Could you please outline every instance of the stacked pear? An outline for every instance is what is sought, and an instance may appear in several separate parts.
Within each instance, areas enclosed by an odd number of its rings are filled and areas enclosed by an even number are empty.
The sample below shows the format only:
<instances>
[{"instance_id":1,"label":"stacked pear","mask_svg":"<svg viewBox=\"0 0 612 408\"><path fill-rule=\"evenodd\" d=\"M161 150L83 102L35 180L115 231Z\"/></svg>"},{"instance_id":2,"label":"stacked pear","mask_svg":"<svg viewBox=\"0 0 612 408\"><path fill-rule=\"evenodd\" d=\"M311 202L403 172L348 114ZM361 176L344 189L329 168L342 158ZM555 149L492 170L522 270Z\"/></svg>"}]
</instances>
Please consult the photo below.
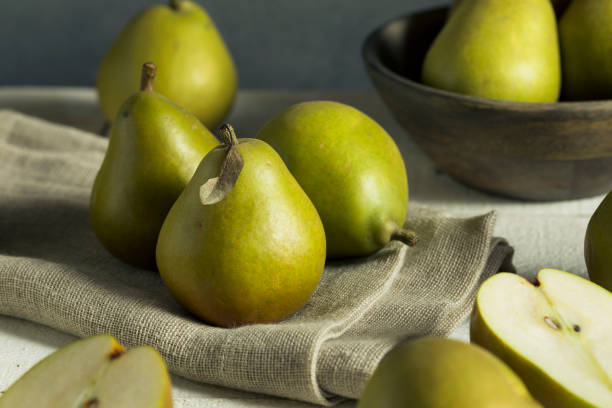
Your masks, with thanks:
<instances>
[{"instance_id":1,"label":"stacked pear","mask_svg":"<svg viewBox=\"0 0 612 408\"><path fill-rule=\"evenodd\" d=\"M545 269L540 271L534 284L515 274L502 273L489 278L479 289L471 325L471 340L489 350L501 358L521 377L534 397L547 407L563 408L590 407L612 407L612 317L612 293L586 279L564 271Z\"/></svg>"},{"instance_id":2,"label":"stacked pear","mask_svg":"<svg viewBox=\"0 0 612 408\"><path fill-rule=\"evenodd\" d=\"M558 99L561 85L561 68L556 19L550 0L461 0L455 4L445 25L432 44L425 58L422 70L422 80L424 84L449 91L481 97L514 101L537 102L553 102Z\"/></svg>"},{"instance_id":3,"label":"stacked pear","mask_svg":"<svg viewBox=\"0 0 612 408\"><path fill-rule=\"evenodd\" d=\"M125 262L138 267L155 269L155 249L158 233L168 211L191 177L200 161L219 141L191 114L155 91L152 86L156 71L153 63L146 63L142 69L141 91L129 97L121 107L111 129L108 149L92 189L90 204L90 218L93 229L102 244L114 255Z\"/></svg>"},{"instance_id":4,"label":"stacked pear","mask_svg":"<svg viewBox=\"0 0 612 408\"><path fill-rule=\"evenodd\" d=\"M412 246L416 241L416 234L403 228L406 215L408 196L408 184L403 159L394 141L380 125L359 110L340 103L328 101L314 101L301 103L288 108L270 120L259 132L257 137L271 145L280 155L293 175L313 202L323 222L327 239L327 253L329 257L341 257L367 255L376 251L393 239L401 240Z\"/></svg>"},{"instance_id":5,"label":"stacked pear","mask_svg":"<svg viewBox=\"0 0 612 408\"><path fill-rule=\"evenodd\" d=\"M563 59L563 73L564 95L567 99L605 99L612 98L612 0L573 0L561 18L559 28Z\"/></svg>"},{"instance_id":6,"label":"stacked pear","mask_svg":"<svg viewBox=\"0 0 612 408\"><path fill-rule=\"evenodd\" d=\"M594 282L611 291L612 291L612 192L610 192L600 204L592 216L590 220L586 231L584 253L590 279Z\"/></svg>"},{"instance_id":7,"label":"stacked pear","mask_svg":"<svg viewBox=\"0 0 612 408\"><path fill-rule=\"evenodd\" d=\"M167 368L161 355L153 348L146 346L139 347L126 351L111 335L98 335L74 342L56 351L37 364L16 381L0 398L0 408L64 408L68 407L89 408L101 407L124 408L172 408L171 384Z\"/></svg>"},{"instance_id":8,"label":"stacked pear","mask_svg":"<svg viewBox=\"0 0 612 408\"><path fill-rule=\"evenodd\" d=\"M325 263L325 233L319 216L312 203L273 148L263 141L254 139L237 139L231 126L223 126L224 144L212 150L201 162L193 177L172 207L163 224L157 246L157 264L163 281L180 304L204 321L218 326L231 327L247 324L276 322L293 314L305 304L318 285Z\"/></svg>"},{"instance_id":9,"label":"stacked pear","mask_svg":"<svg viewBox=\"0 0 612 408\"><path fill-rule=\"evenodd\" d=\"M366 386L359 402L358 408L441 408L454 407L459 408L502 407L511 408L528 407L535 408L540 406L530 395L525 386L515 373L500 360L480 347L453 340L438 338L423 338L401 343L384 357Z\"/></svg>"},{"instance_id":10,"label":"stacked pear","mask_svg":"<svg viewBox=\"0 0 612 408\"><path fill-rule=\"evenodd\" d=\"M113 121L122 103L131 95L137 91L137 70L144 61L154 61L159 67L159 76L156 81L156 89L166 97L194 114L210 129L217 127L231 108L237 89L237 75L233 60L224 42L209 15L194 2L185 0L171 0L169 6L156 5L146 9L130 21L115 40L102 61L98 72L97 87L102 110L109 121Z\"/></svg>"}]
</instances>

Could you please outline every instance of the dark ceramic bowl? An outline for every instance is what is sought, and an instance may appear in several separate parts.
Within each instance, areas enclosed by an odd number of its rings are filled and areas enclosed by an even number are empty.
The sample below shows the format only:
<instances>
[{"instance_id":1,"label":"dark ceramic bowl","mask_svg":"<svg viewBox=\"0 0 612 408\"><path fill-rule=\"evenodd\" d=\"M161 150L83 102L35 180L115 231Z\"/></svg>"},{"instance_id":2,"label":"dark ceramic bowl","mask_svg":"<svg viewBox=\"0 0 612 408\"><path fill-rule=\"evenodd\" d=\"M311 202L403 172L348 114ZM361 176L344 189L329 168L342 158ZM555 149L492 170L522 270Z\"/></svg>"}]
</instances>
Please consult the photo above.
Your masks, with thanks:
<instances>
[{"instance_id":1,"label":"dark ceramic bowl","mask_svg":"<svg viewBox=\"0 0 612 408\"><path fill-rule=\"evenodd\" d=\"M422 85L420 81L422 63L427 50L444 23L447 9L443 8L418 13L393 20L374 31L365 41L362 52L366 68L380 95L401 125L425 153L444 171L459 181L475 188L502 195L531 200L561 200L598 195L612 190L612 101L541 103L512 102L475 97L445 91Z\"/></svg>"}]
</instances>

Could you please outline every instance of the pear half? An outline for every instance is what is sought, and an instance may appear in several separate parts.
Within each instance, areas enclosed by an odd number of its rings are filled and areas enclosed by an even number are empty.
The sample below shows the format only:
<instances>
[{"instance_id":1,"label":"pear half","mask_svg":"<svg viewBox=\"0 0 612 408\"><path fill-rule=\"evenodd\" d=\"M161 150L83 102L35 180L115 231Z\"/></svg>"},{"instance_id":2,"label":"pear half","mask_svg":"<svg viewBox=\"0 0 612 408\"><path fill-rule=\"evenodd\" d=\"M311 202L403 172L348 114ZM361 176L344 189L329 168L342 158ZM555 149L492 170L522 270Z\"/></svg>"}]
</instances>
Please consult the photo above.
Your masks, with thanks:
<instances>
[{"instance_id":1,"label":"pear half","mask_svg":"<svg viewBox=\"0 0 612 408\"><path fill-rule=\"evenodd\" d=\"M574 274L552 269L543 269L538 273L535 285L515 274L501 273L490 278L479 289L471 325L471 340L488 349L501 358L521 377L534 397L548 407L612 407L612 294L599 286Z\"/></svg>"},{"instance_id":2,"label":"pear half","mask_svg":"<svg viewBox=\"0 0 612 408\"><path fill-rule=\"evenodd\" d=\"M38 363L15 382L0 398L0 408L139 408L172 408L170 379L163 358L155 349L147 346L140 347L127 351L110 335L98 335L74 342L58 350Z\"/></svg>"}]
</instances>

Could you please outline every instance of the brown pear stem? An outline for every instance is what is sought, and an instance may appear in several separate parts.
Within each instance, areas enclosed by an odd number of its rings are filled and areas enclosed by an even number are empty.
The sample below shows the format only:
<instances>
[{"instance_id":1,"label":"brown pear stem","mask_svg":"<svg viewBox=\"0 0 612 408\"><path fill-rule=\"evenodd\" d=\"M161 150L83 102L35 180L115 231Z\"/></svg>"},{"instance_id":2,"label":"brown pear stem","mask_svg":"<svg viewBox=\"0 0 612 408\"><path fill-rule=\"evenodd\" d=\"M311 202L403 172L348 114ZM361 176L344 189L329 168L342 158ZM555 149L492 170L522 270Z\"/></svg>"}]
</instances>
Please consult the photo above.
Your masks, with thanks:
<instances>
[{"instance_id":1,"label":"brown pear stem","mask_svg":"<svg viewBox=\"0 0 612 408\"><path fill-rule=\"evenodd\" d=\"M185 0L170 0L170 4L169 4L172 9L177 10L178 10L180 6Z\"/></svg>"},{"instance_id":2,"label":"brown pear stem","mask_svg":"<svg viewBox=\"0 0 612 408\"><path fill-rule=\"evenodd\" d=\"M413 246L417 244L419 240L419 238L416 232L402 228L401 228L394 231L391 235L391 240L395 240L400 241L409 246Z\"/></svg>"},{"instance_id":3,"label":"brown pear stem","mask_svg":"<svg viewBox=\"0 0 612 408\"><path fill-rule=\"evenodd\" d=\"M226 123L222 125L221 124L220 129L222 138L222 142L226 145L231 147L234 146L238 145L238 142L236 134L234 129L232 125L228 123Z\"/></svg>"},{"instance_id":4,"label":"brown pear stem","mask_svg":"<svg viewBox=\"0 0 612 408\"><path fill-rule=\"evenodd\" d=\"M155 64L151 62L146 62L148 63L143 64L142 68L141 79L141 91L151 92L154 90L153 85L154 80L156 73L156 68Z\"/></svg>"}]
</instances>

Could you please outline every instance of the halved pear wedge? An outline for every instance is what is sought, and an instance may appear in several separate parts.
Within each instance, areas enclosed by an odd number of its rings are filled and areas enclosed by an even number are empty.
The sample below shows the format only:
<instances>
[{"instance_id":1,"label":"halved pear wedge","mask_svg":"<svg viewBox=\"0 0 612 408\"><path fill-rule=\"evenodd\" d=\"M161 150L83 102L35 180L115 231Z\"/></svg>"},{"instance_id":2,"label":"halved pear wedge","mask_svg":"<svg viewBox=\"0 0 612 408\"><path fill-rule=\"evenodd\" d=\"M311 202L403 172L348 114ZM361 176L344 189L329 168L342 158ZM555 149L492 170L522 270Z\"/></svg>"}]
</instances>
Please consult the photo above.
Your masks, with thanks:
<instances>
[{"instance_id":1,"label":"halved pear wedge","mask_svg":"<svg viewBox=\"0 0 612 408\"><path fill-rule=\"evenodd\" d=\"M552 269L543 269L538 274L535 284L515 274L501 273L489 278L479 290L471 323L471 340L488 349L501 358L521 377L533 396L547 407L612 407L612 293L589 281L571 273Z\"/></svg>"},{"instance_id":2,"label":"halved pear wedge","mask_svg":"<svg viewBox=\"0 0 612 408\"><path fill-rule=\"evenodd\" d=\"M172 408L171 384L164 360L156 350L147 346L140 347L127 351L110 335L97 335L74 342L60 349L39 362L15 382L0 398L0 408Z\"/></svg>"}]
</instances>

